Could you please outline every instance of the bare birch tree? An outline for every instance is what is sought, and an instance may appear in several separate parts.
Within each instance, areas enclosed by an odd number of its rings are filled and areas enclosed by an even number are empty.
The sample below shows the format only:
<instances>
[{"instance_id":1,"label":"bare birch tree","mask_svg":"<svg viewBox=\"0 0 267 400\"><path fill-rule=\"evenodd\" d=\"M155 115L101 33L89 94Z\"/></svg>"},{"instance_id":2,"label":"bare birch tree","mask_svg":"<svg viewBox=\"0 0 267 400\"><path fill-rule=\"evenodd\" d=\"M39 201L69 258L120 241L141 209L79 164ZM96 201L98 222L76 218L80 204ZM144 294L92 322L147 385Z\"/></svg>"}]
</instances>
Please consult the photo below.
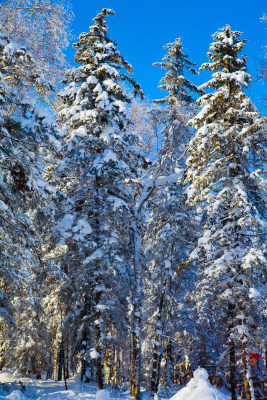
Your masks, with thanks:
<instances>
[{"instance_id":1,"label":"bare birch tree","mask_svg":"<svg viewBox=\"0 0 267 400\"><path fill-rule=\"evenodd\" d=\"M61 72L66 67L67 63L65 59L64 50L68 47L70 35L70 25L73 15L71 8L67 0L2 0L0 7L0 24L2 34L6 35L15 42L26 47L36 61L39 68L52 85L58 84L60 80Z\"/></svg>"}]
</instances>

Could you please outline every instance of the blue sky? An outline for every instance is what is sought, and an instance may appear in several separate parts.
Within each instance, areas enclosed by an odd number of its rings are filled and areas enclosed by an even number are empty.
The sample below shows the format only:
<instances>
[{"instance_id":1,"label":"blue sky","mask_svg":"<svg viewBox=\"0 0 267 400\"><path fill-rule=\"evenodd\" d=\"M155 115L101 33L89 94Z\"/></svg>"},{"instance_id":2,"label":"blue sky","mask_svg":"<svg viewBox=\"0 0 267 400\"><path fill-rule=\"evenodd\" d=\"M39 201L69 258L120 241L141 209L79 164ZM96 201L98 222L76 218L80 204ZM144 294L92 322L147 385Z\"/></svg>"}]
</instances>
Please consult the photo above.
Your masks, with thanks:
<instances>
[{"instance_id":1,"label":"blue sky","mask_svg":"<svg viewBox=\"0 0 267 400\"><path fill-rule=\"evenodd\" d=\"M181 37L184 51L188 55L190 60L200 65L208 60L206 54L212 40L211 35L226 24L230 24L231 28L243 32L243 38L248 40L244 52L248 57L248 71L254 78L252 85L248 93L259 108L266 116L267 108L262 107L259 102L259 98L263 96L267 97L267 81L264 85L258 82L256 77L259 60L263 54L262 46L267 45L267 24L260 22L260 17L267 12L267 0L261 0L197 0L154 0L136 0L132 1L122 0L71 0L75 17L72 28L75 39L81 32L88 31L89 26L93 24L92 20L102 8L113 8L116 15L107 19L109 26L109 36L118 43L118 48L125 59L133 65L134 71L134 77L141 85L145 93L150 99L161 98L163 95L157 87L159 79L164 75L164 71L152 66L153 62L160 61L165 53L163 47L166 43L174 41L176 37ZM201 84L208 80L210 76L208 72L201 72L198 77L188 75L187 77L197 84ZM73 63L74 50L69 49L67 55L69 62Z\"/></svg>"}]
</instances>

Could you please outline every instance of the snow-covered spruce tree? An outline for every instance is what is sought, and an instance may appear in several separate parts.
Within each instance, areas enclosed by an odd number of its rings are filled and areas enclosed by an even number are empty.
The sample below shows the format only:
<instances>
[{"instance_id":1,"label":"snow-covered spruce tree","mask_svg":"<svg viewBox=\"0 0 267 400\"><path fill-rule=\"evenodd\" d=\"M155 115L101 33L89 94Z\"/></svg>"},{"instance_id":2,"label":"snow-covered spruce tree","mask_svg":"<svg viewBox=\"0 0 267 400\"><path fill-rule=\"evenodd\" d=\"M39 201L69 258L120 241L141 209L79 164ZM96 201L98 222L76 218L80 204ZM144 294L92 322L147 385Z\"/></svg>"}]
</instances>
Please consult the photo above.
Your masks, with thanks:
<instances>
[{"instance_id":1,"label":"snow-covered spruce tree","mask_svg":"<svg viewBox=\"0 0 267 400\"><path fill-rule=\"evenodd\" d=\"M25 367L24 372L40 373L42 366L48 365L43 347L44 341L37 341L37 337L47 338L39 300L37 277L41 265L40 254L40 242L34 222L37 214L36 208L46 207L48 198L52 188L44 180L42 174L45 164L46 146L49 142L53 127L41 106L41 94L45 93L47 86L43 84L43 80L31 56L26 50L10 40L5 35L0 35L0 135L1 139L0 154L0 172L1 176L0 193L0 219L1 223L0 234L1 268L1 289L5 294L2 298L1 313L3 318L1 322L1 341L4 348L6 341L9 345L8 352L4 356L6 363L18 368ZM13 318L20 328L11 333L8 325L11 319L7 312L8 307L4 305L6 296L13 306ZM27 367L22 364L27 357Z\"/></svg>"},{"instance_id":2,"label":"snow-covered spruce tree","mask_svg":"<svg viewBox=\"0 0 267 400\"><path fill-rule=\"evenodd\" d=\"M168 51L162 62L153 64L167 70L166 74L160 81L159 87L167 92L166 98L154 101L157 103L166 104L166 108L155 108L150 112L151 123L156 128L161 127L161 138L157 141L161 143L157 157L150 170L150 178L154 179L154 183L151 187L153 191L148 198L146 207L149 216L145 238L145 245L149 259L149 274L147 278L147 306L149 318L147 327L148 339L151 354L151 374L150 391L152 398L158 391L160 382L163 377L166 387L170 388L173 379L172 374L173 342L176 332L187 329L183 326L185 309L183 306L186 277L184 271L176 271L177 267L184 261L193 244L193 215L185 204L183 176L183 169L185 165L184 153L192 135L192 130L186 126L189 119L192 115L193 93L201 93L195 84L183 77L186 69L195 74L199 73L193 67L194 65L182 51L180 38L165 46ZM165 377L163 375L161 359L165 357L165 353L167 353ZM163 185L158 185L160 180L164 181ZM159 178L162 174L166 179Z\"/></svg>"},{"instance_id":3,"label":"snow-covered spruce tree","mask_svg":"<svg viewBox=\"0 0 267 400\"><path fill-rule=\"evenodd\" d=\"M146 350L151 354L151 379L150 386L151 396L155 395L158 391L161 378L163 374L161 359L165 357L165 352L167 348L171 349L176 332L185 330L185 326L181 329L184 311L182 306L184 289L183 284L186 277L183 271L176 271L177 267L185 260L190 249L194 246L193 221L193 216L185 202L183 178L183 171L184 161L182 156L191 135L185 125L188 120L188 116L182 108L179 114L176 106L176 120L171 122L175 130L177 147L170 149L166 153L162 152L153 166L150 179L151 185L149 191L151 191L144 206L148 215L148 219L144 241L148 263L148 274L146 278L146 304L145 308L148 312L148 323L146 328L147 342ZM166 372L165 385L170 388L171 384L171 370L170 359L166 363L170 368ZM161 115L164 111L158 110Z\"/></svg>"},{"instance_id":4,"label":"snow-covered spruce tree","mask_svg":"<svg viewBox=\"0 0 267 400\"><path fill-rule=\"evenodd\" d=\"M189 156L187 160L187 179L190 184L188 191L189 201L206 211L206 219L203 235L199 240L196 248L191 254L190 259L196 266L199 276L194 294L199 315L207 321L211 321L218 336L228 345L230 366L232 399L236 399L235 384L236 347L242 348L242 356L244 383L247 400L253 399L253 388L249 370L248 355L249 348L256 345L255 333L261 321L261 317L266 306L266 263L264 242L266 233L266 189L265 172L266 150L263 133L266 123L244 92L251 79L246 70L245 56L241 58L237 55L244 47L245 41L240 39L241 33L233 30L227 25L213 35L214 40L207 55L211 61L202 65L201 69L207 69L213 72L212 79L203 85L202 89L213 89L213 92L204 95L196 102L203 108L191 121L191 125L198 130L189 145Z\"/></svg>"},{"instance_id":5,"label":"snow-covered spruce tree","mask_svg":"<svg viewBox=\"0 0 267 400\"><path fill-rule=\"evenodd\" d=\"M136 225L133 205L134 201L132 193L125 183L125 177L135 177L138 160L132 150L136 140L133 134L123 131L126 124L126 106L129 101L120 85L120 81L129 81L135 91L141 93L140 88L131 77L121 71L124 67L131 74L132 68L122 57L116 47L116 43L108 38L106 17L114 14L114 10L104 9L94 19L94 24L87 33L82 33L79 37L79 41L72 46L76 49L75 61L81 65L69 71L66 81L67 85L59 94L58 120L62 127L62 147L64 158L58 171L62 189L69 199L69 203L64 208L58 222L57 230L61 238L57 245L63 249L60 259L62 267L73 282L74 294L71 314L68 319L72 318L81 344L79 351L83 360L83 374L89 379L96 379L100 390L104 385L104 356L111 347L121 346L116 337L125 337L128 328L127 315L127 298L130 294L131 280L133 273L131 268L135 261L134 250L136 238L132 228Z\"/></svg>"},{"instance_id":6,"label":"snow-covered spruce tree","mask_svg":"<svg viewBox=\"0 0 267 400\"><path fill-rule=\"evenodd\" d=\"M166 69L166 73L159 83L159 87L162 91L166 91L168 94L162 99L158 100L154 100L155 103L173 105L183 101L187 104L193 104L194 100L192 96L193 93L197 93L201 94L201 90L191 81L185 78L184 73L187 70L194 74L198 74L198 71L194 67L197 65L188 60L188 56L183 53L182 48L181 39L176 37L174 43L170 43L163 47L168 50L162 61L163 62L157 62L152 65Z\"/></svg>"}]
</instances>

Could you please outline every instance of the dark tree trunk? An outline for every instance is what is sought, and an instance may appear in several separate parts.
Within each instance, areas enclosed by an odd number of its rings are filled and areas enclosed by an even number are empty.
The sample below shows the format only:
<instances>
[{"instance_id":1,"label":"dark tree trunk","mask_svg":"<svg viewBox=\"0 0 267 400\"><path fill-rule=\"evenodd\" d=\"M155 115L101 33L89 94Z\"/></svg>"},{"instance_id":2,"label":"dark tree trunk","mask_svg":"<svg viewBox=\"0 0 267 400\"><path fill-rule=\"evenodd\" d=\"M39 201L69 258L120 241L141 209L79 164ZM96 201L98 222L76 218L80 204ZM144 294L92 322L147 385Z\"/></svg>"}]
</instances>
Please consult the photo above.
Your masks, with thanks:
<instances>
[{"instance_id":1,"label":"dark tree trunk","mask_svg":"<svg viewBox=\"0 0 267 400\"><path fill-rule=\"evenodd\" d=\"M174 364L173 363L172 344L170 342L167 344L166 355L166 382L169 388L171 388L173 384L173 368Z\"/></svg>"},{"instance_id":2,"label":"dark tree trunk","mask_svg":"<svg viewBox=\"0 0 267 400\"><path fill-rule=\"evenodd\" d=\"M230 344L230 376L231 394L231 400L237 400L236 389L236 362L235 349L235 345L233 341L231 341Z\"/></svg>"},{"instance_id":3,"label":"dark tree trunk","mask_svg":"<svg viewBox=\"0 0 267 400\"><path fill-rule=\"evenodd\" d=\"M88 328L86 326L83 331L82 338L81 352L82 356L81 380L83 381L83 378L85 383L89 383L92 377L92 363L90 359L89 358L89 351L91 347L91 334Z\"/></svg>"},{"instance_id":4,"label":"dark tree trunk","mask_svg":"<svg viewBox=\"0 0 267 400\"><path fill-rule=\"evenodd\" d=\"M229 354L230 372L230 376L231 396L231 400L237 400L237 396L236 391L237 391L236 384L236 361L235 348L235 344L231 337L233 326L234 315L235 305L229 302L228 307L228 320L229 350Z\"/></svg>"},{"instance_id":5,"label":"dark tree trunk","mask_svg":"<svg viewBox=\"0 0 267 400\"><path fill-rule=\"evenodd\" d=\"M131 366L130 391L130 395L136 399L140 399L141 372L141 312L142 290L142 267L140 261L140 238L138 233L138 229L135 220L132 224L132 234L134 246L134 272L135 278L133 290L133 302L132 321L131 344L132 349Z\"/></svg>"},{"instance_id":6,"label":"dark tree trunk","mask_svg":"<svg viewBox=\"0 0 267 400\"><path fill-rule=\"evenodd\" d=\"M96 344L96 350L98 354L97 356L96 363L96 375L98 387L98 391L104 389L104 351L103 334L104 336L103 329L103 323L101 313L99 310L96 314L95 332ZM96 304L100 304L100 300L102 296L101 292L97 294L96 299Z\"/></svg>"},{"instance_id":7,"label":"dark tree trunk","mask_svg":"<svg viewBox=\"0 0 267 400\"><path fill-rule=\"evenodd\" d=\"M159 382L160 378L160 362L161 346L160 344L162 339L160 335L156 332L154 336L154 341L152 353L152 369L151 376L150 393L150 397L154 397L154 396L158 391ZM163 332L162 331L162 312L164 301L164 293L162 293L161 296L158 311L155 330Z\"/></svg>"},{"instance_id":8,"label":"dark tree trunk","mask_svg":"<svg viewBox=\"0 0 267 400\"><path fill-rule=\"evenodd\" d=\"M66 354L65 359L66 357L66 379L68 379L70 375L69 374L69 367L70 369L69 364L69 338L67 335L66 344Z\"/></svg>"},{"instance_id":9,"label":"dark tree trunk","mask_svg":"<svg viewBox=\"0 0 267 400\"><path fill-rule=\"evenodd\" d=\"M243 370L244 388L246 399L247 400L251 400L252 398L252 392L253 388L251 386L249 379L248 380L249 374L249 365L248 360L247 347L245 343L242 343L242 358Z\"/></svg>"},{"instance_id":10,"label":"dark tree trunk","mask_svg":"<svg viewBox=\"0 0 267 400\"><path fill-rule=\"evenodd\" d=\"M134 331L132 335L132 361L131 370L130 391L130 395L136 399L140 399L140 365L141 353L139 337L138 338L139 334Z\"/></svg>"},{"instance_id":11,"label":"dark tree trunk","mask_svg":"<svg viewBox=\"0 0 267 400\"><path fill-rule=\"evenodd\" d=\"M99 345L96 349L99 355L97 359L96 372L97 378L98 390L100 390L104 389L103 369L102 360L102 350Z\"/></svg>"},{"instance_id":12,"label":"dark tree trunk","mask_svg":"<svg viewBox=\"0 0 267 400\"><path fill-rule=\"evenodd\" d=\"M63 345L61 341L58 357L58 381L61 381L63 376Z\"/></svg>"},{"instance_id":13,"label":"dark tree trunk","mask_svg":"<svg viewBox=\"0 0 267 400\"><path fill-rule=\"evenodd\" d=\"M112 371L111 364L111 356L109 348L106 345L105 349L104 358L104 369L105 385L110 385L111 381L111 369Z\"/></svg>"},{"instance_id":14,"label":"dark tree trunk","mask_svg":"<svg viewBox=\"0 0 267 400\"><path fill-rule=\"evenodd\" d=\"M64 342L63 339L60 345L59 355L58 362L58 381L62 381L64 379L66 391L67 389L67 382L65 361L64 346Z\"/></svg>"}]
</instances>

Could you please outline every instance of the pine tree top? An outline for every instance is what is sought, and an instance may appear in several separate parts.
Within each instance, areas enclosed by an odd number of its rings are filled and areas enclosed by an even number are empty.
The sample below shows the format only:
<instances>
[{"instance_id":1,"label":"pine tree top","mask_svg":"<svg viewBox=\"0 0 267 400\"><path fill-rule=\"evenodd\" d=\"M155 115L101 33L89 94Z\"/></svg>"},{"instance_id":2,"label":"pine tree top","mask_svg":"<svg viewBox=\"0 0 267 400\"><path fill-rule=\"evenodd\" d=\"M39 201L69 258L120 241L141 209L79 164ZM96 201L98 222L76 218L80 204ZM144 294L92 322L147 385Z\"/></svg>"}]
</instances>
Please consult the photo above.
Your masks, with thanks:
<instances>
[{"instance_id":1,"label":"pine tree top","mask_svg":"<svg viewBox=\"0 0 267 400\"><path fill-rule=\"evenodd\" d=\"M133 69L130 63L125 60L117 49L117 43L109 38L107 34L108 26L107 22L105 20L106 17L115 15L114 10L105 8L92 20L96 23L90 27L88 33L84 32L80 34L78 42L73 44L73 47L77 50L74 61L80 64L85 65L90 64L90 69L96 68L100 65L102 65L102 71L99 71L102 76L105 72L110 73L112 69L105 68L104 63L109 64L117 70L123 69L125 68L128 74L133 74ZM135 94L139 94L142 98L143 93L139 85L130 77L124 74L119 77L123 80L129 81L134 89ZM116 75L115 70L114 73Z\"/></svg>"},{"instance_id":2,"label":"pine tree top","mask_svg":"<svg viewBox=\"0 0 267 400\"><path fill-rule=\"evenodd\" d=\"M190 193L193 197L198 193L195 198L202 199L213 198L217 187L225 186L227 179L232 185L234 169L236 180L238 175L241 180L247 179L253 167L258 168L262 161L262 157L265 153L264 146L259 140L266 123L259 113L249 97L247 97L244 91L251 79L250 75L246 72L246 58L239 59L238 52L243 49L245 41L240 39L241 32L232 31L228 25L212 35L218 41L211 44L208 56L214 62L203 64L202 69L209 69L213 71L212 79L200 87L205 88L213 88L213 91L200 97L197 102L202 108L198 114L188 122L198 131L191 141L189 148L190 156L187 160L188 176L195 181L191 184ZM212 184L212 191L206 189ZM258 143L256 148L254 142Z\"/></svg>"},{"instance_id":3,"label":"pine tree top","mask_svg":"<svg viewBox=\"0 0 267 400\"><path fill-rule=\"evenodd\" d=\"M131 102L122 86L120 81L128 81L134 89L135 94L143 95L140 85L136 83L134 79L128 75L132 70L131 65L126 61L122 57L116 46L116 42L109 39L107 32L108 26L105 18L110 15L114 15L114 11L110 9L103 9L94 20L95 24L89 28L88 33L82 33L79 37L79 41L72 46L76 49L75 61L82 66L72 69L68 74L65 82L70 84L59 93L63 104L60 108L59 118L63 124L66 119L68 125L72 128L76 128L80 126L87 126L88 130L98 135L102 131L104 126L115 124L121 129L125 126L126 118L126 104ZM122 70L126 68L126 74Z\"/></svg>"},{"instance_id":4,"label":"pine tree top","mask_svg":"<svg viewBox=\"0 0 267 400\"><path fill-rule=\"evenodd\" d=\"M228 24L222 28L212 36L216 41L210 44L210 51L206 54L212 62L202 64L200 70L208 69L212 71L218 71L220 70L227 73L230 73L238 71L246 71L246 59L245 55L240 58L236 55L245 47L246 40L241 40L240 37L242 33L238 31L232 31L230 26Z\"/></svg>"},{"instance_id":5,"label":"pine tree top","mask_svg":"<svg viewBox=\"0 0 267 400\"><path fill-rule=\"evenodd\" d=\"M184 70L186 69L194 74L198 74L198 71L194 68L195 64L189 60L187 55L183 53L182 48L181 39L176 37L175 41L164 46L167 52L162 61L154 63L153 65L167 70L166 75L159 81L159 88L168 92L168 94L165 98L158 100L153 100L157 103L167 103L167 105L175 104L180 101L183 101L187 103L193 103L194 101L190 93L196 92L200 94L202 93L195 84L188 80L184 76Z\"/></svg>"},{"instance_id":6,"label":"pine tree top","mask_svg":"<svg viewBox=\"0 0 267 400\"><path fill-rule=\"evenodd\" d=\"M213 35L215 42L211 43L210 50L207 54L211 62L202 64L200 70L209 70L213 72L211 79L199 87L201 89L214 89L214 92L205 94L195 102L203 108L196 117L191 120L191 125L195 128L199 128L204 124L211 124L216 121L222 125L232 123L244 124L244 126L250 126L249 130L255 125L250 123L254 118L258 116L258 112L244 92L244 89L248 87L252 78L247 72L245 56L239 57L239 53L244 47L246 40L240 40L242 33L238 31L232 31L228 24ZM246 125L244 118L246 118Z\"/></svg>"}]
</instances>

